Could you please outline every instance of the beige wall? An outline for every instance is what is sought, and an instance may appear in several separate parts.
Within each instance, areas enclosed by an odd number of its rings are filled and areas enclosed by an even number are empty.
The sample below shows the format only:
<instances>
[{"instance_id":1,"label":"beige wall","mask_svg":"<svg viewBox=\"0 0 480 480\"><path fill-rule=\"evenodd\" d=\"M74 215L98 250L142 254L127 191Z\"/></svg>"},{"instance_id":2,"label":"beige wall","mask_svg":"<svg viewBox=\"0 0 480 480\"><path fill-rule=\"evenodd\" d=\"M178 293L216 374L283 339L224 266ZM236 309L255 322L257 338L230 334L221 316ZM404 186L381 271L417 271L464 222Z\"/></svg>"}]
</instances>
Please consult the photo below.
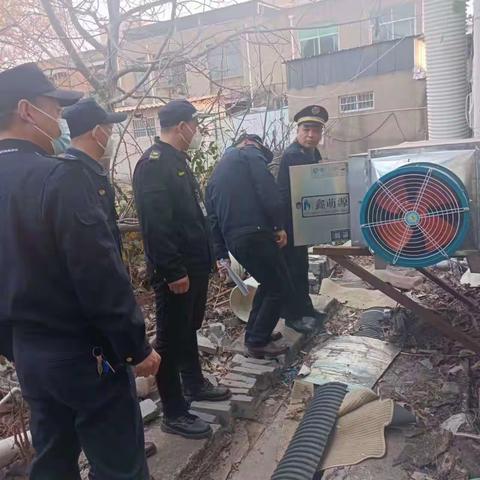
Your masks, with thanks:
<instances>
[{"instance_id":1,"label":"beige wall","mask_svg":"<svg viewBox=\"0 0 480 480\"><path fill-rule=\"evenodd\" d=\"M416 6L416 34L423 33L422 6L422 0L384 0L380 2L376 0L325 0L290 9L287 15L294 15L294 26L300 27L330 25L339 24L339 49L348 49L370 44L372 40L372 23L369 18L377 16L379 12L392 6L413 2Z\"/></svg>"},{"instance_id":2,"label":"beige wall","mask_svg":"<svg viewBox=\"0 0 480 480\"><path fill-rule=\"evenodd\" d=\"M399 72L391 74L364 78L351 82L306 89L293 93L289 100L289 112L291 117L304 106L314 103L319 103L325 106L329 112L330 119L324 144L321 148L324 158L332 160L343 160L352 154L365 152L371 148L393 145L406 141L422 140L426 138L426 105L425 80L413 80L413 72ZM339 97L344 95L369 92L374 91L375 104L373 110L347 114L339 112ZM300 94L307 98L299 98Z\"/></svg>"},{"instance_id":3,"label":"beige wall","mask_svg":"<svg viewBox=\"0 0 480 480\"><path fill-rule=\"evenodd\" d=\"M285 90L286 78L284 61L300 56L299 50L298 31L293 30L293 53L291 33L288 29L291 20L295 28L318 27L325 25L339 24L339 49L347 49L372 44L372 23L370 19L379 14L379 11L394 5L409 3L416 3L417 33L422 33L422 0L346 0L323 0L281 10L275 17L254 17L206 27L178 32L173 37L168 48L169 52L180 51L188 52L188 57L195 58L202 52L238 32L254 27L262 26L268 29L279 29L278 31L261 34L242 35L233 41L239 42L243 65L243 76L222 80L218 86L209 81L208 65L205 58L192 60L196 67L187 67L187 96L200 97L216 93L223 86L223 95L239 96L243 93L271 90L280 91ZM162 43L164 38L159 37L133 42L125 47L140 52L149 52L152 56ZM123 79L123 88L133 86L133 77ZM168 96L172 93L166 88L161 88L156 93L161 96ZM184 49L193 44L193 48Z\"/></svg>"}]
</instances>

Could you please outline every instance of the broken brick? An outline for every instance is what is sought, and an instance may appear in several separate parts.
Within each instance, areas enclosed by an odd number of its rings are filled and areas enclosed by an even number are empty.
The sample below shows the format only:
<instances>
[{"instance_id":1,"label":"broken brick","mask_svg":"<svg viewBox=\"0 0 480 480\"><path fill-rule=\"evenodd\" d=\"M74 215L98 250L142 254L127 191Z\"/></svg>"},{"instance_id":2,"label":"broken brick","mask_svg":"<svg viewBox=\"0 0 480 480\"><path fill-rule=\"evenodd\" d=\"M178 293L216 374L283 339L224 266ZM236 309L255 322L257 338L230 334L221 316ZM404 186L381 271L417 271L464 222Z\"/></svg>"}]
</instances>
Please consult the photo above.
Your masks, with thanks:
<instances>
[{"instance_id":1,"label":"broken brick","mask_svg":"<svg viewBox=\"0 0 480 480\"><path fill-rule=\"evenodd\" d=\"M217 417L222 425L225 426L229 425L231 421L232 414L231 412L232 406L230 401L211 402L205 401L197 401L191 403L191 409L197 411L206 413Z\"/></svg>"},{"instance_id":2,"label":"broken brick","mask_svg":"<svg viewBox=\"0 0 480 480\"><path fill-rule=\"evenodd\" d=\"M248 395L233 395L231 399L232 405L232 413L234 417L241 418L252 419L256 418L257 409L260 400Z\"/></svg>"}]
</instances>

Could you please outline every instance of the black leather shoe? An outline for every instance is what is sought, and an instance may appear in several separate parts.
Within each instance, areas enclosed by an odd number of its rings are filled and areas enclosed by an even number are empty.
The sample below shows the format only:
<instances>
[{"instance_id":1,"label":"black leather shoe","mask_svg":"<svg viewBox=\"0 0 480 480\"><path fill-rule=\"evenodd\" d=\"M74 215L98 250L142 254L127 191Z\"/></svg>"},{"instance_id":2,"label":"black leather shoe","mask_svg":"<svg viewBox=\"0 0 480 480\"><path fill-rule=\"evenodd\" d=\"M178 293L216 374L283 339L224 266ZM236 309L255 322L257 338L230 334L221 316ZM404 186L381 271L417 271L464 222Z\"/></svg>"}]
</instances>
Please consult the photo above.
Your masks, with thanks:
<instances>
[{"instance_id":1,"label":"black leather shoe","mask_svg":"<svg viewBox=\"0 0 480 480\"><path fill-rule=\"evenodd\" d=\"M145 442L145 454L147 458L148 458L156 454L157 453L157 449L156 445L152 442Z\"/></svg>"},{"instance_id":2,"label":"black leather shoe","mask_svg":"<svg viewBox=\"0 0 480 480\"><path fill-rule=\"evenodd\" d=\"M308 335L314 333L316 329L317 320L313 317L301 317L303 318L292 320L286 320L286 326L300 333Z\"/></svg>"},{"instance_id":3,"label":"black leather shoe","mask_svg":"<svg viewBox=\"0 0 480 480\"><path fill-rule=\"evenodd\" d=\"M279 345L274 343L270 343L262 347L250 346L246 346L247 355L257 359L272 358L282 355L287 353L289 348L287 345Z\"/></svg>"},{"instance_id":4,"label":"black leather shoe","mask_svg":"<svg viewBox=\"0 0 480 480\"><path fill-rule=\"evenodd\" d=\"M318 310L314 310L312 314L313 318L314 316L317 321L317 324L323 324L327 316L326 313L317 311Z\"/></svg>"},{"instance_id":5,"label":"black leather shoe","mask_svg":"<svg viewBox=\"0 0 480 480\"><path fill-rule=\"evenodd\" d=\"M196 389L192 389L188 387L184 387L184 395L187 401L191 402L196 401L223 401L228 399L232 396L230 391L227 387L220 385L215 387L209 380L205 379L202 385Z\"/></svg>"},{"instance_id":6,"label":"black leather shoe","mask_svg":"<svg viewBox=\"0 0 480 480\"><path fill-rule=\"evenodd\" d=\"M179 435L186 438L193 439L201 439L210 437L212 433L211 426L198 417L189 413L188 413L176 418L164 418L161 424L161 430L167 433Z\"/></svg>"}]
</instances>

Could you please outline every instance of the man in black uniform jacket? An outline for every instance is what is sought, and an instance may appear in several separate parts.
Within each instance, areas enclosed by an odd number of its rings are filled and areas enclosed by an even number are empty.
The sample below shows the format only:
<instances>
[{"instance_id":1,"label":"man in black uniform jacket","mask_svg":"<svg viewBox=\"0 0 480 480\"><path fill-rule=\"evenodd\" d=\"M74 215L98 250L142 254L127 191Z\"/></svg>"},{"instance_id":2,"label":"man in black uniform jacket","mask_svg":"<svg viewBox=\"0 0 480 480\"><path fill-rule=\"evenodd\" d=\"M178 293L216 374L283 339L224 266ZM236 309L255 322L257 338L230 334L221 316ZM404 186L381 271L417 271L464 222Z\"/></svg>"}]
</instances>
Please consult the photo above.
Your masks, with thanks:
<instances>
[{"instance_id":1,"label":"man in black uniform jacket","mask_svg":"<svg viewBox=\"0 0 480 480\"><path fill-rule=\"evenodd\" d=\"M294 246L294 236L292 218L290 182L290 166L315 164L321 162L321 155L317 148L322 138L324 126L328 120L328 113L325 108L317 105L312 105L303 109L295 115L294 119L298 126L297 138L285 151L281 161L277 180L280 188L286 220L286 228L288 236L288 244L284 250L285 258L302 307L298 314L303 317L314 317L318 320L322 320L322 315L314 309L309 293L308 270L309 272L308 246Z\"/></svg>"},{"instance_id":2,"label":"man in black uniform jacket","mask_svg":"<svg viewBox=\"0 0 480 480\"><path fill-rule=\"evenodd\" d=\"M271 335L280 317L282 303L292 298L286 266L280 252L287 242L280 193L273 177L268 168L268 164L274 155L264 146L260 136L244 134L225 153L210 178L206 192L207 209L210 218L216 254L220 270L223 262L228 262L228 249L235 257L260 284L255 296L245 335L245 344L249 354L259 358L266 356L274 357L285 353L287 349L284 345L277 345Z\"/></svg>"},{"instance_id":3,"label":"man in black uniform jacket","mask_svg":"<svg viewBox=\"0 0 480 480\"><path fill-rule=\"evenodd\" d=\"M15 364L23 394L31 409L31 430L36 454L30 473L31 480L80 480L78 457L83 448L97 479L149 479L145 458L143 429L131 366L136 364L139 375L155 374L161 358L147 344L143 319L134 298L130 282L98 198L78 161L51 157L60 134L59 121L62 107L75 103L82 95L56 89L35 64L26 64L0 73L0 221L2 225L0 247L0 271L3 281L0 297L0 322L13 324L13 344Z\"/></svg>"},{"instance_id":4,"label":"man in black uniform jacket","mask_svg":"<svg viewBox=\"0 0 480 480\"><path fill-rule=\"evenodd\" d=\"M112 140L113 124L123 123L127 118L127 113L107 112L92 97L80 101L73 105L64 109L63 117L67 122L71 139L71 145L63 156L68 158L75 159L81 164L91 183L92 187L98 194L99 202L105 213L108 225L116 242L120 255L122 251L122 244L121 235L117 223L118 218L115 206L115 194L108 177L108 172L102 164L102 160L109 160L113 153L113 144ZM145 442L145 451L148 457L156 452L156 446L151 442Z\"/></svg>"},{"instance_id":5,"label":"man in black uniform jacket","mask_svg":"<svg viewBox=\"0 0 480 480\"><path fill-rule=\"evenodd\" d=\"M115 207L115 196L113 188L108 178L108 173L100 162L102 158L112 156L112 136L113 124L122 123L128 118L126 113L106 112L94 99L90 98L78 102L74 105L65 109L62 117L67 121L71 138L71 146L67 150L65 156L77 159L82 165L86 174L91 181L92 187L98 194L99 201L102 206L107 217L107 221L118 246L119 252L121 252L121 238L117 223L117 215Z\"/></svg>"},{"instance_id":6,"label":"man in black uniform jacket","mask_svg":"<svg viewBox=\"0 0 480 480\"><path fill-rule=\"evenodd\" d=\"M157 331L156 348L162 356L162 363L157 376L157 383L164 410L162 427L164 431L192 438L203 438L210 435L211 427L199 418L188 413L190 400L226 400L230 395L229 390L221 386L215 387L203 377L200 365L196 332L201 327L206 305L209 277L213 264L208 223L200 188L189 166L188 149L199 146L201 138L198 128L198 113L192 104L185 100L173 100L160 109L161 138L156 140L154 145L143 154L135 169L133 185L139 218L141 224L146 255L156 299Z\"/></svg>"}]
</instances>

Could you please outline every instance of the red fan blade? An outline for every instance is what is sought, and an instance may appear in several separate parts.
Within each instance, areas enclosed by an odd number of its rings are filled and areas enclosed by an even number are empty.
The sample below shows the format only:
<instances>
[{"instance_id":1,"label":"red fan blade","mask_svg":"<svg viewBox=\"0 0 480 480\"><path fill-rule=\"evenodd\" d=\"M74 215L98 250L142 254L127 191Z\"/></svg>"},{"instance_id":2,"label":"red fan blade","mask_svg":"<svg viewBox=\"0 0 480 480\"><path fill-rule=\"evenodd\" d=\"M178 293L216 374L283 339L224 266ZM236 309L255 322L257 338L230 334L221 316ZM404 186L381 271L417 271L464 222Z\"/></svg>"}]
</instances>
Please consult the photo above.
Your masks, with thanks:
<instances>
[{"instance_id":1,"label":"red fan blade","mask_svg":"<svg viewBox=\"0 0 480 480\"><path fill-rule=\"evenodd\" d=\"M402 212L402 208L406 211L412 208L413 206L412 202L410 201L406 183L403 178L400 177L388 182L384 189L380 187L380 190L376 196L375 201L377 206L396 216L400 215Z\"/></svg>"},{"instance_id":2,"label":"red fan blade","mask_svg":"<svg viewBox=\"0 0 480 480\"><path fill-rule=\"evenodd\" d=\"M407 245L411 238L413 234L413 230L404 223L400 222L392 225L383 225L376 227L376 230L380 238L381 238L388 248L395 252L400 251Z\"/></svg>"},{"instance_id":3,"label":"red fan blade","mask_svg":"<svg viewBox=\"0 0 480 480\"><path fill-rule=\"evenodd\" d=\"M457 228L443 218L439 217L428 217L422 219L420 223L425 237L425 248L429 251L434 251L445 247L454 240L456 234Z\"/></svg>"}]
</instances>

